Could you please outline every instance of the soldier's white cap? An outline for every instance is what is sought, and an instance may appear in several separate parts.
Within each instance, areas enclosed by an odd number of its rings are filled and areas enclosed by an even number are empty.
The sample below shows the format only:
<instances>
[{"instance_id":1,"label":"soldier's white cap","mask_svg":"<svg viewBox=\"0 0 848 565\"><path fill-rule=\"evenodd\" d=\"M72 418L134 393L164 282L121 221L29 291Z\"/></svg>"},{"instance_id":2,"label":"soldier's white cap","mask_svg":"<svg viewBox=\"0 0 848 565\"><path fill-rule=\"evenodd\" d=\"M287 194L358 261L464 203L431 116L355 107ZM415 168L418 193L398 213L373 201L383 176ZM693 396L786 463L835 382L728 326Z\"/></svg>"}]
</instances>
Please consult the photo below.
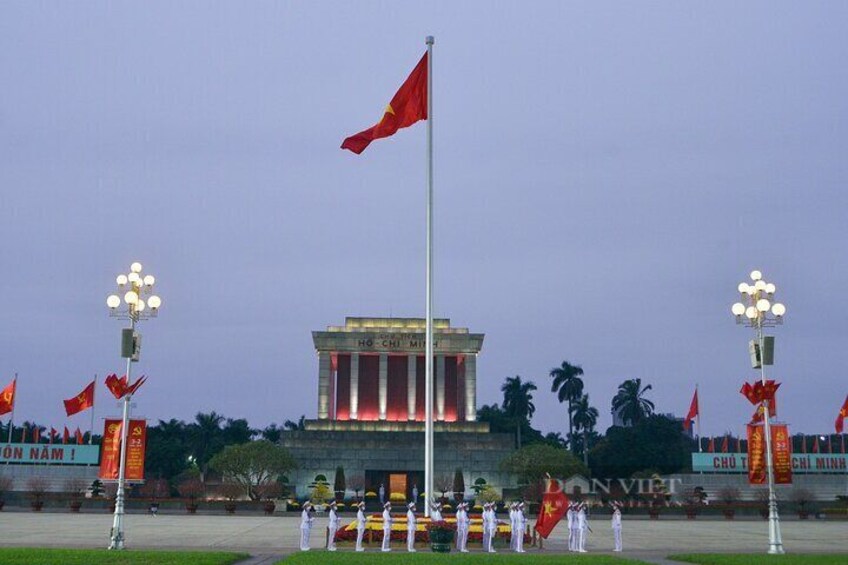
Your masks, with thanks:
<instances>
[{"instance_id":1,"label":"soldier's white cap","mask_svg":"<svg viewBox=\"0 0 848 565\"><path fill-rule=\"evenodd\" d=\"M525 506L525 503L523 501L519 501L521 502L518 502L517 506L520 508Z\"/></svg>"},{"instance_id":2,"label":"soldier's white cap","mask_svg":"<svg viewBox=\"0 0 848 565\"><path fill-rule=\"evenodd\" d=\"M307 509L312 506L312 503L308 501L306 501L305 503L304 501L303 508L306 509Z\"/></svg>"},{"instance_id":3,"label":"soldier's white cap","mask_svg":"<svg viewBox=\"0 0 848 565\"><path fill-rule=\"evenodd\" d=\"M415 503L414 502L410 502L407 504L408 508L413 509L415 507Z\"/></svg>"},{"instance_id":4,"label":"soldier's white cap","mask_svg":"<svg viewBox=\"0 0 848 565\"><path fill-rule=\"evenodd\" d=\"M329 506L337 506L337 502L334 500L329 503Z\"/></svg>"},{"instance_id":5,"label":"soldier's white cap","mask_svg":"<svg viewBox=\"0 0 848 565\"><path fill-rule=\"evenodd\" d=\"M364 501L360 501L357 505L359 507L365 508L365 503Z\"/></svg>"},{"instance_id":6,"label":"soldier's white cap","mask_svg":"<svg viewBox=\"0 0 848 565\"><path fill-rule=\"evenodd\" d=\"M391 506L391 502L387 501L386 503L385 501L384 508L387 508Z\"/></svg>"}]
</instances>

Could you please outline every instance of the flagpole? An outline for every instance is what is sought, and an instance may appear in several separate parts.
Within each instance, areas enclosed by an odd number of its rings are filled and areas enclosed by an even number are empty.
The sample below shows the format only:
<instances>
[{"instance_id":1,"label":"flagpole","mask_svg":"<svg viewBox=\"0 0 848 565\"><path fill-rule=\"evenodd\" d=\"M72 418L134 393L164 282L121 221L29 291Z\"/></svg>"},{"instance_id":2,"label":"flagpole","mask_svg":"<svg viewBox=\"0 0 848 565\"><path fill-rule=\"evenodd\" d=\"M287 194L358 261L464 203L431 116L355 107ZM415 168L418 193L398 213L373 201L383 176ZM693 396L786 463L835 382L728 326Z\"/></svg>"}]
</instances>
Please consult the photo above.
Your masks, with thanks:
<instances>
[{"instance_id":1,"label":"flagpole","mask_svg":"<svg viewBox=\"0 0 848 565\"><path fill-rule=\"evenodd\" d=\"M17 398L17 381L18 375L16 372L13 380L14 384L13 388L14 390L12 401L12 409L10 415L9 430L8 439L8 443L12 444L12 437L14 417L15 406Z\"/></svg>"},{"instance_id":2,"label":"flagpole","mask_svg":"<svg viewBox=\"0 0 848 565\"><path fill-rule=\"evenodd\" d=\"M430 499L434 496L433 485L434 479L433 450L434 446L433 425L433 328L432 295L433 267L432 263L433 253L433 107L432 89L433 49L434 40L433 36L427 36L425 40L427 47L427 122L426 126L427 180L426 241L426 262L425 275L426 279L425 332L425 490L426 494L424 508L425 516L430 517Z\"/></svg>"},{"instance_id":3,"label":"flagpole","mask_svg":"<svg viewBox=\"0 0 848 565\"><path fill-rule=\"evenodd\" d=\"M95 374L94 381L94 386L92 392L91 420L90 425L90 430L89 445L92 445L93 439L93 434L94 418L95 420L94 413L95 398L96 390L96 386L97 374Z\"/></svg>"},{"instance_id":4,"label":"flagpole","mask_svg":"<svg viewBox=\"0 0 848 565\"><path fill-rule=\"evenodd\" d=\"M697 424L697 429L698 441L699 453L703 452L702 451L701 440L701 432L700 417L701 413L700 406L700 399L698 395L698 383L696 383L696 396L698 399L698 409L696 422Z\"/></svg>"}]
</instances>

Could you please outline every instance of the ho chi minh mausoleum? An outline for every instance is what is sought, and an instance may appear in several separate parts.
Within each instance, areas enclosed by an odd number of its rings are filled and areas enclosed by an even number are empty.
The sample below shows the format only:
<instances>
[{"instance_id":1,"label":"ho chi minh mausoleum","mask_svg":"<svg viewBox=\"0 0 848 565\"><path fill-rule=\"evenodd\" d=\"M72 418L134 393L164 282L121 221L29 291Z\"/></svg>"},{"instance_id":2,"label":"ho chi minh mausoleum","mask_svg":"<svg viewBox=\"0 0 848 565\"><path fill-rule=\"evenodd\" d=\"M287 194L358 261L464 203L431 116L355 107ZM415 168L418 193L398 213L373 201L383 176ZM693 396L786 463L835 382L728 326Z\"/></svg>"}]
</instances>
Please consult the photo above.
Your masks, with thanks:
<instances>
[{"instance_id":1,"label":"ho chi minh mausoleum","mask_svg":"<svg viewBox=\"0 0 848 565\"><path fill-rule=\"evenodd\" d=\"M423 492L425 388L425 320L413 318L346 318L345 326L329 326L326 331L313 331L313 340L318 358L317 390L318 394L317 419L305 420L305 430L283 432L280 443L290 450L300 466L288 477L300 495L306 494L308 485L321 473L332 483L337 466L342 466L347 479L357 476L364 478L366 490L375 490L383 483L387 494L400 491L410 497L414 484ZM467 490L479 477L498 489L509 486L509 476L498 471L499 462L515 449L512 434L490 434L488 423L476 422L476 399L478 384L482 382L477 373L477 357L482 347L484 335L450 325L449 319L434 319L434 382L433 393L434 443L434 472L436 478L448 475L452 478L457 467L462 469Z\"/></svg>"}]
</instances>

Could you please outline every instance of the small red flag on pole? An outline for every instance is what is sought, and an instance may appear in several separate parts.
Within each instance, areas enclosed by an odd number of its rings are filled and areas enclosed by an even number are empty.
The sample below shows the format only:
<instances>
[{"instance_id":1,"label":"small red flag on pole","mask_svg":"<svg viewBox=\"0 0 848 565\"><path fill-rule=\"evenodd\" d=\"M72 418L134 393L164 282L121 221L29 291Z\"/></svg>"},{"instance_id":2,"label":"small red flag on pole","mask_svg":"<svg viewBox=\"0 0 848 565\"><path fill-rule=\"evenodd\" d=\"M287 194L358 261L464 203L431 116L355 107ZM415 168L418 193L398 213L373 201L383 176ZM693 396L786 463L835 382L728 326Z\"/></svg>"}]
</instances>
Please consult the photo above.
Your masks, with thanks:
<instances>
[{"instance_id":1,"label":"small red flag on pole","mask_svg":"<svg viewBox=\"0 0 848 565\"><path fill-rule=\"evenodd\" d=\"M67 415L70 416L90 408L93 407L94 402L95 382L93 381L75 397L63 401Z\"/></svg>"},{"instance_id":2,"label":"small red flag on pole","mask_svg":"<svg viewBox=\"0 0 848 565\"><path fill-rule=\"evenodd\" d=\"M846 398L837 416L835 423L835 430L837 434L842 434L844 429L844 422L845 418L848 418L848 395Z\"/></svg>"},{"instance_id":3,"label":"small red flag on pole","mask_svg":"<svg viewBox=\"0 0 848 565\"><path fill-rule=\"evenodd\" d=\"M63 444L67 444L70 440L70 433L67 427L65 425L62 441Z\"/></svg>"}]
</instances>

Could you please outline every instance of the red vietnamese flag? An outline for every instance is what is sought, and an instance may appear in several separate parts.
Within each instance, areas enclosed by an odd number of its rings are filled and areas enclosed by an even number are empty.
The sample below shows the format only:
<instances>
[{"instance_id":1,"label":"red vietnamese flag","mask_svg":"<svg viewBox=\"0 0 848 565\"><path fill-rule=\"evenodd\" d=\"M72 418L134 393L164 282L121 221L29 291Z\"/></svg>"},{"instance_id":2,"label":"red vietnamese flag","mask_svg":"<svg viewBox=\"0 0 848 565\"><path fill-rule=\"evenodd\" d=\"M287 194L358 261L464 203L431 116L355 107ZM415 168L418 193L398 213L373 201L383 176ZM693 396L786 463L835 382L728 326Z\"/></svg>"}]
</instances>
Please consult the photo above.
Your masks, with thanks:
<instances>
[{"instance_id":1,"label":"red vietnamese flag","mask_svg":"<svg viewBox=\"0 0 848 565\"><path fill-rule=\"evenodd\" d=\"M121 399L126 394L127 378L125 375L119 379L116 374L110 374L105 379L105 383L107 387L116 399Z\"/></svg>"},{"instance_id":2,"label":"red vietnamese flag","mask_svg":"<svg viewBox=\"0 0 848 565\"><path fill-rule=\"evenodd\" d=\"M67 427L65 425L62 441L63 444L67 444L69 442L70 438L70 433Z\"/></svg>"},{"instance_id":3,"label":"red vietnamese flag","mask_svg":"<svg viewBox=\"0 0 848 565\"><path fill-rule=\"evenodd\" d=\"M16 384L16 378L0 392L0 415L2 415L11 412L14 408Z\"/></svg>"},{"instance_id":4,"label":"red vietnamese flag","mask_svg":"<svg viewBox=\"0 0 848 565\"><path fill-rule=\"evenodd\" d=\"M845 418L848 418L848 395L846 398L840 410L835 422L835 429L837 434L842 434L844 429L844 422Z\"/></svg>"},{"instance_id":5,"label":"red vietnamese flag","mask_svg":"<svg viewBox=\"0 0 848 565\"><path fill-rule=\"evenodd\" d=\"M721 447L721 452L724 453L728 453L729 451L729 436L725 435L723 439Z\"/></svg>"},{"instance_id":6,"label":"red vietnamese flag","mask_svg":"<svg viewBox=\"0 0 848 565\"><path fill-rule=\"evenodd\" d=\"M40 440L41 432L40 428L36 425L34 428L33 433L33 443L40 443Z\"/></svg>"},{"instance_id":7,"label":"red vietnamese flag","mask_svg":"<svg viewBox=\"0 0 848 565\"><path fill-rule=\"evenodd\" d=\"M707 450L708 453L714 453L715 449L714 438L710 438L708 443Z\"/></svg>"},{"instance_id":8,"label":"red vietnamese flag","mask_svg":"<svg viewBox=\"0 0 848 565\"><path fill-rule=\"evenodd\" d=\"M819 438L819 436L815 436L814 442L813 444L812 453L816 454L820 453Z\"/></svg>"},{"instance_id":9,"label":"red vietnamese flag","mask_svg":"<svg viewBox=\"0 0 848 565\"><path fill-rule=\"evenodd\" d=\"M77 427L75 431L75 436L77 444L79 445L83 444L84 438L82 433L79 427Z\"/></svg>"},{"instance_id":10,"label":"red vietnamese flag","mask_svg":"<svg viewBox=\"0 0 848 565\"><path fill-rule=\"evenodd\" d=\"M691 422L695 417L699 416L698 392L696 387L694 395L691 402L689 410L686 417L684 421L684 429L688 429L688 427Z\"/></svg>"},{"instance_id":11,"label":"red vietnamese flag","mask_svg":"<svg viewBox=\"0 0 848 565\"><path fill-rule=\"evenodd\" d=\"M26 439L27 433L27 428L26 424L23 424L21 430L21 443L27 443Z\"/></svg>"},{"instance_id":12,"label":"red vietnamese flag","mask_svg":"<svg viewBox=\"0 0 848 565\"><path fill-rule=\"evenodd\" d=\"M136 382L131 385L127 387L125 394L131 395L134 394L147 379L145 375L136 380Z\"/></svg>"},{"instance_id":13,"label":"red vietnamese flag","mask_svg":"<svg viewBox=\"0 0 848 565\"><path fill-rule=\"evenodd\" d=\"M341 149L347 149L357 154L361 154L373 140L387 137L392 135L402 128L410 126L418 121L427 119L427 90L428 56L426 52L412 72L394 96L386 108L379 122L370 128L345 139L341 145Z\"/></svg>"},{"instance_id":14,"label":"red vietnamese flag","mask_svg":"<svg viewBox=\"0 0 848 565\"><path fill-rule=\"evenodd\" d=\"M94 403L95 381L92 381L85 389L76 396L70 399L63 401L67 415L68 417L92 407Z\"/></svg>"},{"instance_id":15,"label":"red vietnamese flag","mask_svg":"<svg viewBox=\"0 0 848 565\"><path fill-rule=\"evenodd\" d=\"M52 427L51 426L50 431L49 440L48 440L50 444L52 444L54 440L54 435L55 437L57 435L57 431Z\"/></svg>"},{"instance_id":16,"label":"red vietnamese flag","mask_svg":"<svg viewBox=\"0 0 848 565\"><path fill-rule=\"evenodd\" d=\"M568 498L560 488L559 481L555 480L549 480L547 489L543 497L541 506L535 526L535 530L546 540L556 525L561 519L567 510Z\"/></svg>"}]
</instances>

